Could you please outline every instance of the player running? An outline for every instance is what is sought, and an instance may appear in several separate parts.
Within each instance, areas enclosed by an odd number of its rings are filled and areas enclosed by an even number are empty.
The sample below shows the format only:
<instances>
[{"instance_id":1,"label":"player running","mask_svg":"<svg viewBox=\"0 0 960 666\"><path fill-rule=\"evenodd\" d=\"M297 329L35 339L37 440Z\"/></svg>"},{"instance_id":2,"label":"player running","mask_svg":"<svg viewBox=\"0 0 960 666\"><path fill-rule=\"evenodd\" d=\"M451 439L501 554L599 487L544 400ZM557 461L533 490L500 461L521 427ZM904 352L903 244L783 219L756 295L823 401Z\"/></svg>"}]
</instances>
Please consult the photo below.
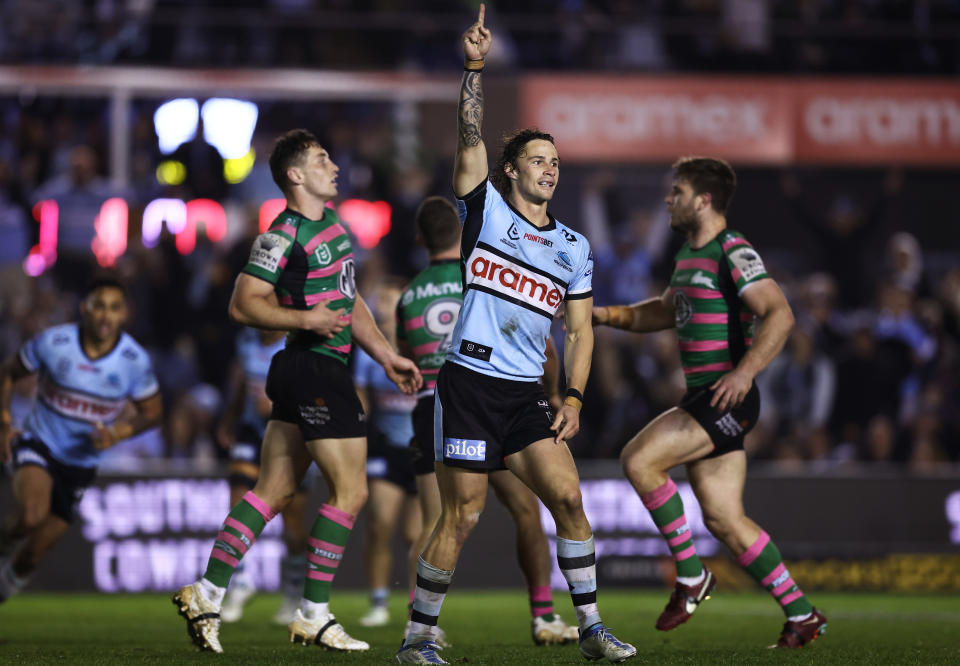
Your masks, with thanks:
<instances>
[{"instance_id":1,"label":"player running","mask_svg":"<svg viewBox=\"0 0 960 666\"><path fill-rule=\"evenodd\" d=\"M24 344L18 354L4 362L0 377L0 465L13 459L14 472L15 515L12 529L0 535L0 603L21 590L46 553L63 537L72 521L76 507L85 489L93 483L102 450L161 423L162 403L148 353L130 336L121 330L128 312L123 284L109 277L94 281L82 302L80 322L51 327ZM14 381L33 373L39 374L38 398L24 422L23 432L15 436L11 427L10 405ZM121 416L132 402L133 415Z\"/></svg>"},{"instance_id":2,"label":"player running","mask_svg":"<svg viewBox=\"0 0 960 666\"><path fill-rule=\"evenodd\" d=\"M587 659L607 658L616 663L636 655L635 648L616 639L603 625L596 604L595 552L591 528L583 511L577 470L566 441L578 432L582 394L589 372L593 342L591 323L593 259L586 239L555 220L546 209L558 183L559 159L550 134L524 129L508 141L489 183L486 150L480 134L483 109L481 83L483 60L491 45L491 31L484 26L484 4L480 5L478 20L463 36L465 67L458 112L459 138L452 181L463 226L461 249L464 303L451 340L450 355L437 376L435 418L435 455L441 502L441 517L420 558L411 621L396 659L402 663L443 663L434 640L439 613L461 549L484 507L490 471L508 468L544 502L557 524L557 560L570 588L578 620L581 652ZM539 383L550 324L561 303L565 303L567 327L565 351L568 396L555 418Z\"/></svg>"},{"instance_id":3,"label":"player running","mask_svg":"<svg viewBox=\"0 0 960 666\"><path fill-rule=\"evenodd\" d=\"M416 225L419 240L428 250L431 264L415 277L404 292L397 306L396 323L400 350L416 361L424 378L424 389L419 393L414 415L414 440L412 444L417 488L423 520L423 529L412 550L412 567L415 573L417 557L425 546L440 516L440 495L434 467L434 413L436 377L446 358L461 307L463 289L459 259L461 230L456 208L444 197L429 197L417 208ZM550 578L550 560L549 547L542 527L538 499L513 473L503 469L490 472L489 479L497 497L508 508L515 522L519 564L527 580L531 613L531 633L537 645L569 643L578 640L578 628L569 625L554 611ZM556 390L556 368L549 382L544 374L544 388ZM555 353L548 337L548 358L557 366ZM438 627L436 641L442 648L446 638ZM415 575L410 588L415 589Z\"/></svg>"},{"instance_id":4,"label":"player running","mask_svg":"<svg viewBox=\"0 0 960 666\"><path fill-rule=\"evenodd\" d=\"M328 482L329 494L310 531L303 598L289 627L291 639L339 650L368 650L369 644L350 638L329 610L330 589L357 514L367 499L365 417L346 365L354 338L404 391L413 394L423 383L415 364L397 354L379 331L363 299L356 294L352 242L328 203L337 193L338 168L313 135L304 130L293 130L279 138L270 157L272 176L287 198L287 207L254 242L248 263L237 279L229 308L230 316L241 325L289 331L286 347L272 359L265 390L273 405L262 445L260 474L256 486L228 513L215 543L203 578L177 592L172 599L185 619L190 637L202 650L223 652L219 641L220 609L227 586L239 562L266 525L293 498L312 459Z\"/></svg>"},{"instance_id":5,"label":"player running","mask_svg":"<svg viewBox=\"0 0 960 666\"><path fill-rule=\"evenodd\" d=\"M594 307L593 322L642 333L677 327L682 362L688 389L680 404L657 417L626 445L621 455L622 467L668 544L676 564L677 586L655 627L666 632L685 622L715 587L715 577L698 559L676 486L666 473L674 466L685 463L691 484L702 508L705 524L735 555L747 572L773 595L788 617L776 647L801 647L818 637L826 628L826 618L807 600L784 566L781 555L767 533L743 513L742 496L746 474L745 436L756 423L761 402L754 378L781 350L794 322L792 311L777 283L767 273L761 258L741 234L727 228L726 213L737 183L731 166L718 158L688 157L675 162L672 188L666 199L672 228L688 238L678 254L670 285L662 296L628 306Z\"/></svg>"},{"instance_id":6,"label":"player running","mask_svg":"<svg viewBox=\"0 0 960 666\"><path fill-rule=\"evenodd\" d=\"M259 476L261 445L273 403L266 394L266 381L271 358L285 346L285 332L244 328L238 333L236 346L237 360L230 381L229 401L218 428L218 442L229 449L228 479L230 486L230 505L235 506L247 492L253 489ZM281 583L284 600L273 616L274 623L285 625L291 622L299 604L306 564L305 551L308 537L304 524L307 495L302 483L296 495L281 513L283 520L283 538L287 553L281 562ZM221 609L221 620L228 623L240 621L246 604L256 592L253 577L246 572L242 560L235 571Z\"/></svg>"}]
</instances>

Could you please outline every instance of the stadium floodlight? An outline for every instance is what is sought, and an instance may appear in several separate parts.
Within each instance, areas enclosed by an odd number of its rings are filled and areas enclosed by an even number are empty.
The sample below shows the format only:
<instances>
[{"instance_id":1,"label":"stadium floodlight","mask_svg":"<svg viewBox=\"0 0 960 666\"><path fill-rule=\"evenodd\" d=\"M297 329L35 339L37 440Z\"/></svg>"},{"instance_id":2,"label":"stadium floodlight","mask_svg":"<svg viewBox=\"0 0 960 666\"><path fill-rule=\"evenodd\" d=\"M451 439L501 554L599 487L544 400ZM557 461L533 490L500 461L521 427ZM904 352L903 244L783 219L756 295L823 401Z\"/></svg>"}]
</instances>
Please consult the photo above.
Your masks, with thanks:
<instances>
[{"instance_id":1,"label":"stadium floodlight","mask_svg":"<svg viewBox=\"0 0 960 666\"><path fill-rule=\"evenodd\" d=\"M154 115L154 124L161 152L168 155L173 152L183 143L195 138L200 115L197 100L190 98L179 98L167 102L158 107Z\"/></svg>"},{"instance_id":2,"label":"stadium floodlight","mask_svg":"<svg viewBox=\"0 0 960 666\"><path fill-rule=\"evenodd\" d=\"M258 107L254 102L228 98L212 98L205 101L200 111L203 121L203 136L206 142L215 147L224 159L238 159L249 155L251 142L258 118Z\"/></svg>"}]
</instances>

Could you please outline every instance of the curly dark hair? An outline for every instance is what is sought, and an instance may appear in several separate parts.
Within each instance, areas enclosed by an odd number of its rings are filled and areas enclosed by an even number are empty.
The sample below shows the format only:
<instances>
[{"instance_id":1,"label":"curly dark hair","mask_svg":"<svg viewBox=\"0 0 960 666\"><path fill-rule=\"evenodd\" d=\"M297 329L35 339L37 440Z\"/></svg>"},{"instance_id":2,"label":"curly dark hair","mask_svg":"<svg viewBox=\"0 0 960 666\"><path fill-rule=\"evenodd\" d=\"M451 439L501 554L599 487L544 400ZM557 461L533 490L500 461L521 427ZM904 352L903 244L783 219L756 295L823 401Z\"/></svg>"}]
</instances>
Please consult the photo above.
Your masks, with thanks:
<instances>
[{"instance_id":1,"label":"curly dark hair","mask_svg":"<svg viewBox=\"0 0 960 666\"><path fill-rule=\"evenodd\" d=\"M729 163L722 159L696 156L686 156L677 160L673 165L676 178L687 180L690 184L694 193L699 194L707 193L711 194L711 205L719 214L725 214L736 190L737 180L733 169Z\"/></svg>"},{"instance_id":2,"label":"curly dark hair","mask_svg":"<svg viewBox=\"0 0 960 666\"><path fill-rule=\"evenodd\" d=\"M502 196L506 198L510 191L510 179L506 176L505 168L508 164L517 169L517 159L524 155L524 150L528 142L535 140L545 140L555 145L554 138L550 134L535 128L525 128L504 136L504 144L499 158L490 176L490 181Z\"/></svg>"},{"instance_id":3,"label":"curly dark hair","mask_svg":"<svg viewBox=\"0 0 960 666\"><path fill-rule=\"evenodd\" d=\"M270 167L273 179L284 194L288 194L290 183L286 174L288 167L301 163L307 152L311 147L320 145L319 141L312 133L305 129L295 129L287 132L279 137L276 141L269 160Z\"/></svg>"}]
</instances>

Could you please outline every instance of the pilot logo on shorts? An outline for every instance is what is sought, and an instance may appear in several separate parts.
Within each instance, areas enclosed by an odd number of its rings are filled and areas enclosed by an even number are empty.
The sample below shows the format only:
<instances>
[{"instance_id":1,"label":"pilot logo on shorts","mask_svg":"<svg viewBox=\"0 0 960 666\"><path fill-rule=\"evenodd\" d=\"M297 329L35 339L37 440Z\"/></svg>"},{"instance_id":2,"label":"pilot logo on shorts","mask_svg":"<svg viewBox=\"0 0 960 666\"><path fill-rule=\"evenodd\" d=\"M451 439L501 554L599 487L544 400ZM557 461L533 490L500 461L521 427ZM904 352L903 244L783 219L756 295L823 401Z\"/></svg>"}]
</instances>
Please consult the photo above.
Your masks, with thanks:
<instances>
[{"instance_id":1,"label":"pilot logo on shorts","mask_svg":"<svg viewBox=\"0 0 960 666\"><path fill-rule=\"evenodd\" d=\"M444 458L451 459L482 462L485 461L486 449L486 444L485 440L476 440L453 438L444 438Z\"/></svg>"},{"instance_id":2,"label":"pilot logo on shorts","mask_svg":"<svg viewBox=\"0 0 960 666\"><path fill-rule=\"evenodd\" d=\"M675 311L675 326L679 329L689 323L693 316L694 312L692 304L686 295L682 290L676 289L673 294L673 303Z\"/></svg>"}]
</instances>

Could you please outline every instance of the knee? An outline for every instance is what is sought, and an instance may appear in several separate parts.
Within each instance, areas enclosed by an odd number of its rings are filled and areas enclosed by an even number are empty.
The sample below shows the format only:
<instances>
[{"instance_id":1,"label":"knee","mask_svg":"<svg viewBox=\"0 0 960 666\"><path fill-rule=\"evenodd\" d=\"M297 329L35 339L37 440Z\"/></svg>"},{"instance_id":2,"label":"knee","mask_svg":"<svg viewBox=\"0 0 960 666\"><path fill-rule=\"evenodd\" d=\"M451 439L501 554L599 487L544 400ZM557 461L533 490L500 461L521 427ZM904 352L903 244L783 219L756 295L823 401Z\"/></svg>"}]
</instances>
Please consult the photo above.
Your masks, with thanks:
<instances>
[{"instance_id":1,"label":"knee","mask_svg":"<svg viewBox=\"0 0 960 666\"><path fill-rule=\"evenodd\" d=\"M635 437L623 450L620 455L620 462L624 473L628 480L635 482L641 479L647 467L647 465L643 458L639 444L639 440Z\"/></svg>"},{"instance_id":2,"label":"knee","mask_svg":"<svg viewBox=\"0 0 960 666\"><path fill-rule=\"evenodd\" d=\"M341 492L344 510L356 516L363 508L366 504L369 497L369 492L367 484L363 483L351 488L345 493Z\"/></svg>"},{"instance_id":3,"label":"knee","mask_svg":"<svg viewBox=\"0 0 960 666\"><path fill-rule=\"evenodd\" d=\"M45 521L49 514L49 509L45 507L38 507L28 506L22 508L19 513L18 520L20 530L26 533L32 532L39 528Z\"/></svg>"},{"instance_id":4,"label":"knee","mask_svg":"<svg viewBox=\"0 0 960 666\"><path fill-rule=\"evenodd\" d=\"M735 529L735 520L729 513L708 511L704 510L703 519L705 525L712 535L722 542L726 542Z\"/></svg>"},{"instance_id":5,"label":"knee","mask_svg":"<svg viewBox=\"0 0 960 666\"><path fill-rule=\"evenodd\" d=\"M584 513L583 512L582 496L578 485L573 485L569 488L563 490L556 495L554 502L554 511L565 516L572 516Z\"/></svg>"},{"instance_id":6,"label":"knee","mask_svg":"<svg viewBox=\"0 0 960 666\"><path fill-rule=\"evenodd\" d=\"M467 507L463 507L462 510L458 510L452 517L451 525L458 543L462 544L473 530L478 523L481 515L481 510L477 510Z\"/></svg>"}]
</instances>

